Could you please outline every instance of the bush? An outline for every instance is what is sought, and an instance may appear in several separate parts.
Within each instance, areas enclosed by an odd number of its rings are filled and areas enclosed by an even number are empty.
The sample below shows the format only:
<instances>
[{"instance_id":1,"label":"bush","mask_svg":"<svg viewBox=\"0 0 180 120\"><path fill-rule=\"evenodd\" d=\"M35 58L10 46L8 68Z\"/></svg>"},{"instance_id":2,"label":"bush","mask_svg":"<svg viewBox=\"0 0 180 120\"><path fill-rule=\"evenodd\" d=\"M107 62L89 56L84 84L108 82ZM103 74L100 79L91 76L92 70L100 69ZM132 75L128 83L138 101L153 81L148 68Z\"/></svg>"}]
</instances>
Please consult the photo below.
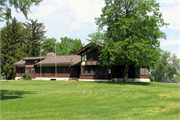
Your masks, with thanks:
<instances>
[{"instance_id":1,"label":"bush","mask_svg":"<svg viewBox=\"0 0 180 120\"><path fill-rule=\"evenodd\" d=\"M32 77L30 75L26 74L22 74L22 79L25 80L32 80Z\"/></svg>"},{"instance_id":2,"label":"bush","mask_svg":"<svg viewBox=\"0 0 180 120\"><path fill-rule=\"evenodd\" d=\"M151 82L154 82L154 80L153 76L149 75L149 78Z\"/></svg>"}]
</instances>

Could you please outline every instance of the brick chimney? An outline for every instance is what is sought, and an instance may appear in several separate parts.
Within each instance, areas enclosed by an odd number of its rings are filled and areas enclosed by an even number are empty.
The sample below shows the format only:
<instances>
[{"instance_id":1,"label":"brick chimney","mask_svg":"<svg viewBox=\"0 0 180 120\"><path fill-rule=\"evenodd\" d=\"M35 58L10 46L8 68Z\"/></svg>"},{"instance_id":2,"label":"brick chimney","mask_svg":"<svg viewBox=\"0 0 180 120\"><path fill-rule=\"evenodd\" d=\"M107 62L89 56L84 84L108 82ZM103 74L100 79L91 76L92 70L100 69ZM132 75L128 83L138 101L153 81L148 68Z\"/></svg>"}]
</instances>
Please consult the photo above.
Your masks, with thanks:
<instances>
[{"instance_id":1,"label":"brick chimney","mask_svg":"<svg viewBox=\"0 0 180 120\"><path fill-rule=\"evenodd\" d=\"M47 56L55 56L55 51L48 51L47 54Z\"/></svg>"}]
</instances>

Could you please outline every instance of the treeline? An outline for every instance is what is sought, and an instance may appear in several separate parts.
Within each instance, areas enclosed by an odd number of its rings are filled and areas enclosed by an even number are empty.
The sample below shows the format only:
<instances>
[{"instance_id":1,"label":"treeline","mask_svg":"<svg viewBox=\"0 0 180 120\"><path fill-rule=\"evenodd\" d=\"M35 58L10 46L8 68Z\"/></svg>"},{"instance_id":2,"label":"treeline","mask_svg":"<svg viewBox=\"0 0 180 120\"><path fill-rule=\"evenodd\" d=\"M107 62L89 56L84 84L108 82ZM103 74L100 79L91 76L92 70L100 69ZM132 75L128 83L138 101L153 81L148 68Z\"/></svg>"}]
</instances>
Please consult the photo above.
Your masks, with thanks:
<instances>
[{"instance_id":1,"label":"treeline","mask_svg":"<svg viewBox=\"0 0 180 120\"><path fill-rule=\"evenodd\" d=\"M156 82L171 82L180 83L180 59L174 54L172 55L169 51L165 51L161 50L161 53L158 60L157 61L154 67L153 66L150 68L150 72Z\"/></svg>"},{"instance_id":2,"label":"treeline","mask_svg":"<svg viewBox=\"0 0 180 120\"><path fill-rule=\"evenodd\" d=\"M55 44L56 46L56 54L59 55L71 55L75 53L78 50L83 47L83 45L80 39L72 39L67 37L61 38L59 39L62 41L58 42L55 38L47 38L45 35L46 32L45 27L43 23L39 23L35 20L30 19L30 20L24 23L20 22L18 22L16 18L11 19L13 20L7 22L5 26L0 29L1 45L1 75L5 76L7 80L8 79L14 79L16 71L15 65L14 67L13 64L22 59L26 57L34 57L42 55L46 55L47 51L55 51Z\"/></svg>"}]
</instances>

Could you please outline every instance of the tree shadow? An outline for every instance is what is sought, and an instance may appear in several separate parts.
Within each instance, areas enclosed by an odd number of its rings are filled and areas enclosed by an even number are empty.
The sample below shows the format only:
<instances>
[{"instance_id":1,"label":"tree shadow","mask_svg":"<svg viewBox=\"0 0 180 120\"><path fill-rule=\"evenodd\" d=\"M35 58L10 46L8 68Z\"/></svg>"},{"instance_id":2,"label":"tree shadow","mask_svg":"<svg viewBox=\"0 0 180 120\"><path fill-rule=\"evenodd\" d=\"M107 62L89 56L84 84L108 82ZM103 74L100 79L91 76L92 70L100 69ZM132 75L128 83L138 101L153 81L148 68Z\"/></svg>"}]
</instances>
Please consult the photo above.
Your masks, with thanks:
<instances>
[{"instance_id":1,"label":"tree shadow","mask_svg":"<svg viewBox=\"0 0 180 120\"><path fill-rule=\"evenodd\" d=\"M25 94L33 94L36 92L32 91L17 91L5 90L1 90L1 100L14 99L19 98L23 98L22 95Z\"/></svg>"},{"instance_id":2,"label":"tree shadow","mask_svg":"<svg viewBox=\"0 0 180 120\"><path fill-rule=\"evenodd\" d=\"M105 82L95 81L95 83L107 84L111 84L124 85L139 85L146 86L151 85L151 82L130 82L126 83L120 82ZM94 82L89 82L92 83Z\"/></svg>"}]
</instances>

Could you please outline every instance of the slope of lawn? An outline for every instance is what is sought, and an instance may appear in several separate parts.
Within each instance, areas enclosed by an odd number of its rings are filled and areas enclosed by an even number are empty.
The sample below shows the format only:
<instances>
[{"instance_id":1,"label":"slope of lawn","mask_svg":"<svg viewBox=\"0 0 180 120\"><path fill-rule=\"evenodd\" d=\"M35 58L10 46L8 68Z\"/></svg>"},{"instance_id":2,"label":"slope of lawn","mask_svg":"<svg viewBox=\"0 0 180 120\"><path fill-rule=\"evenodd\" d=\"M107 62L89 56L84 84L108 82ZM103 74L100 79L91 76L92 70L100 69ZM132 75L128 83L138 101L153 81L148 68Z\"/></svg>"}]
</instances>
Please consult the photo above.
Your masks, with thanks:
<instances>
[{"instance_id":1,"label":"slope of lawn","mask_svg":"<svg viewBox=\"0 0 180 120\"><path fill-rule=\"evenodd\" d=\"M180 103L179 98L180 94L179 90L179 85L170 84L162 83L131 83L127 84L117 83L107 83L85 82L71 82L49 81L15 81L3 82L1 81L1 119L180 119L179 113Z\"/></svg>"}]
</instances>

